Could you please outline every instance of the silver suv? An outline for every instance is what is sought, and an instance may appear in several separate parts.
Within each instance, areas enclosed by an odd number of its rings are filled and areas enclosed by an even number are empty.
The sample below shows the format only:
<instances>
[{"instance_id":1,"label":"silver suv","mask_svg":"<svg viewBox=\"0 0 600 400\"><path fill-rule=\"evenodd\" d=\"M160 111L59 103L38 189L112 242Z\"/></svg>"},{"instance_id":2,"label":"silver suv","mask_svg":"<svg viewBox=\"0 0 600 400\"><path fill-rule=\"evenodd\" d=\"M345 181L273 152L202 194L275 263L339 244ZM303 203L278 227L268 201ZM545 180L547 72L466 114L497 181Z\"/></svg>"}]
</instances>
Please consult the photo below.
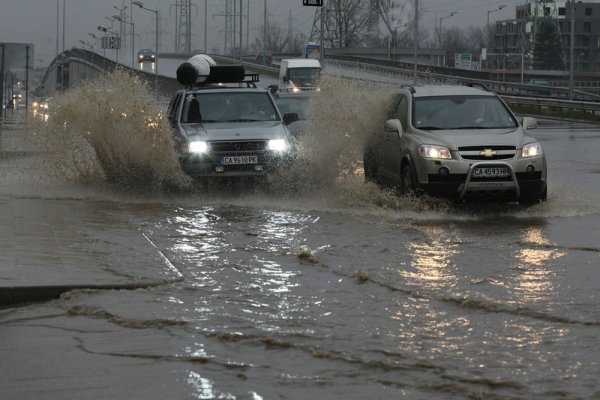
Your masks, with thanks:
<instances>
[{"instance_id":1,"label":"silver suv","mask_svg":"<svg viewBox=\"0 0 600 400\"><path fill-rule=\"evenodd\" d=\"M295 142L285 125L290 122L281 116L269 92L265 89L257 88L258 75L254 74L247 75L242 72L243 80L213 79L212 75L223 78L223 74L215 72L220 69L214 65L211 69L211 77L201 84L191 86L177 92L171 101L167 112L172 128L172 134L182 170L192 177L231 176L257 176L264 175L284 166L291 157Z\"/></svg>"},{"instance_id":2,"label":"silver suv","mask_svg":"<svg viewBox=\"0 0 600 400\"><path fill-rule=\"evenodd\" d=\"M401 194L424 193L435 196L464 199L481 198L506 201L517 201L528 204L547 200L547 168L545 155L539 142L525 134L538 125L534 118L524 117L521 124L501 98L483 87L442 85L408 87L401 90L394 99L383 131L374 133L365 147L364 158L365 176L367 180L398 188Z\"/></svg>"}]
</instances>

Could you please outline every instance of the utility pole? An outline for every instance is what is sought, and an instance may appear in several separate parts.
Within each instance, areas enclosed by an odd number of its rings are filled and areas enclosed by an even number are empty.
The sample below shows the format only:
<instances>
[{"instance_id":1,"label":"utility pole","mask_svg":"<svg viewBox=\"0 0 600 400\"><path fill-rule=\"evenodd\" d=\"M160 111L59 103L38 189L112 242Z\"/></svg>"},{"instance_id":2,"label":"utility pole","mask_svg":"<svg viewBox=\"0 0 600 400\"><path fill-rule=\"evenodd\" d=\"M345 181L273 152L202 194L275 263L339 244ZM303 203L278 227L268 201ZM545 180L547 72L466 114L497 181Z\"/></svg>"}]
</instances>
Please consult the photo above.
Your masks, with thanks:
<instances>
[{"instance_id":1,"label":"utility pole","mask_svg":"<svg viewBox=\"0 0 600 400\"><path fill-rule=\"evenodd\" d=\"M231 50L235 45L235 25L236 23L235 16L232 12L232 7L231 0L225 0L225 10L223 14L218 14L215 16L222 16L225 18L224 43L223 54L227 54L228 48ZM234 1L234 7L235 5L235 0Z\"/></svg>"},{"instance_id":2,"label":"utility pole","mask_svg":"<svg viewBox=\"0 0 600 400\"><path fill-rule=\"evenodd\" d=\"M66 0L63 0L63 14L62 37L62 52L66 51L65 50L65 12L66 6L65 4Z\"/></svg>"},{"instance_id":3,"label":"utility pole","mask_svg":"<svg viewBox=\"0 0 600 400\"><path fill-rule=\"evenodd\" d=\"M189 55L191 52L191 11L192 5L191 0L176 0L174 5L175 9L175 53L185 53Z\"/></svg>"},{"instance_id":4,"label":"utility pole","mask_svg":"<svg viewBox=\"0 0 600 400\"><path fill-rule=\"evenodd\" d=\"M320 62L323 69L324 65L324 52L325 54L324 45L324 39L325 21L324 23L325 15L324 13L325 9L325 3L320 9L320 50L319 54Z\"/></svg>"},{"instance_id":5,"label":"utility pole","mask_svg":"<svg viewBox=\"0 0 600 400\"><path fill-rule=\"evenodd\" d=\"M573 97L574 75L574 55L575 33L575 10L576 12L575 0L571 0L571 7L570 30L570 50L569 73L569 100L573 100L574 96Z\"/></svg>"},{"instance_id":6,"label":"utility pole","mask_svg":"<svg viewBox=\"0 0 600 400\"><path fill-rule=\"evenodd\" d=\"M417 74L418 52L418 44L419 40L418 27L418 0L415 0L415 15L414 22L415 26L414 27L414 64L413 79L415 85L417 82Z\"/></svg>"},{"instance_id":7,"label":"utility pole","mask_svg":"<svg viewBox=\"0 0 600 400\"><path fill-rule=\"evenodd\" d=\"M239 0L239 8L240 12L239 21L239 56L240 60L242 59L243 39L243 34L242 36L243 28L243 1Z\"/></svg>"},{"instance_id":8,"label":"utility pole","mask_svg":"<svg viewBox=\"0 0 600 400\"><path fill-rule=\"evenodd\" d=\"M58 56L59 52L59 27L60 15L60 11L59 0L57 0L56 5L56 56Z\"/></svg>"},{"instance_id":9,"label":"utility pole","mask_svg":"<svg viewBox=\"0 0 600 400\"><path fill-rule=\"evenodd\" d=\"M235 49L236 45L237 27L237 23L236 19L237 13L237 5L236 0L233 0L233 5L232 24L233 28L232 45L232 49Z\"/></svg>"},{"instance_id":10,"label":"utility pole","mask_svg":"<svg viewBox=\"0 0 600 400\"><path fill-rule=\"evenodd\" d=\"M293 25L293 20L292 11L290 8L289 12L288 23L287 41L288 39L288 49L292 50L292 45Z\"/></svg>"},{"instance_id":11,"label":"utility pole","mask_svg":"<svg viewBox=\"0 0 600 400\"><path fill-rule=\"evenodd\" d=\"M267 50L267 42L266 44L267 38L267 0L264 0L264 16L263 35L263 50Z\"/></svg>"},{"instance_id":12,"label":"utility pole","mask_svg":"<svg viewBox=\"0 0 600 400\"><path fill-rule=\"evenodd\" d=\"M250 33L249 26L250 5L250 0L247 0L247 4L246 23L246 48L248 51L249 47L249 37Z\"/></svg>"}]
</instances>

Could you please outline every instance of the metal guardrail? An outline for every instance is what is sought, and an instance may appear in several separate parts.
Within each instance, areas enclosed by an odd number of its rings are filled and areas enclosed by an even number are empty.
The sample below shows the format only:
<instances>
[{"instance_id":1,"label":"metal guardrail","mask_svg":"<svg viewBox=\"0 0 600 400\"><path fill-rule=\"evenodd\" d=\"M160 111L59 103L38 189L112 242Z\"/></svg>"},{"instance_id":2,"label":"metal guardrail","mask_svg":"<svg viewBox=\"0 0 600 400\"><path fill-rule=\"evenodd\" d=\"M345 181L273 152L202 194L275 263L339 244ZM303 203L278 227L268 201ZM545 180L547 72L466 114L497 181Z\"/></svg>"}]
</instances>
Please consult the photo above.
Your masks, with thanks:
<instances>
[{"instance_id":1,"label":"metal guardrail","mask_svg":"<svg viewBox=\"0 0 600 400\"><path fill-rule=\"evenodd\" d=\"M556 98L565 99L569 99L569 89L562 87L545 86L504 82L454 75L443 74L436 72L440 67L431 67L420 65L417 74L419 78L437 82L454 82L467 83L471 82L485 85L492 90L501 95L519 95L525 97L547 97L551 100ZM327 64L363 70L390 75L412 77L414 72L413 68L407 68L382 65L378 62L367 63L363 62L334 59L327 59ZM575 101L600 101L600 95L599 95L578 90L573 91Z\"/></svg>"},{"instance_id":2,"label":"metal guardrail","mask_svg":"<svg viewBox=\"0 0 600 400\"><path fill-rule=\"evenodd\" d=\"M527 108L544 113L583 117L588 120L595 120L600 121L600 96L577 90L573 92L579 97L575 100L568 100L568 89L564 88L530 85L469 78L452 75L446 75L428 71L426 67L420 66L418 73L419 78L436 82L453 83L480 83L502 96L505 101L513 107L522 109ZM327 58L325 62L324 69L331 65L373 72L395 77L402 77L403 82L412 80L414 70L383 65L351 61L335 60ZM117 67L116 63L92 53L78 49L65 52L65 56L72 59L79 59L110 71ZM214 55L213 58L219 63L242 64L248 69L263 74L278 77L279 68L233 58ZM158 86L159 92L164 94L171 93L179 88L176 79L159 76ZM148 80L152 79L153 75L142 71L133 72ZM390 84L382 81L371 81L380 84ZM349 79L360 79L358 78L351 78L343 77Z\"/></svg>"},{"instance_id":3,"label":"metal guardrail","mask_svg":"<svg viewBox=\"0 0 600 400\"><path fill-rule=\"evenodd\" d=\"M515 111L543 115L566 117L594 121L600 121L600 96L580 91L573 91L581 99L573 100L568 100L568 88L553 88L537 85L515 84L486 80L466 78L433 73L421 70L417 73L420 79L427 79L434 82L455 83L481 83L501 96ZM326 65L336 65L348 68L360 69L400 78L405 81L412 81L414 70L347 61L333 60L327 60ZM367 80L374 83L385 84L384 82ZM597 101L588 101L592 99Z\"/></svg>"}]
</instances>

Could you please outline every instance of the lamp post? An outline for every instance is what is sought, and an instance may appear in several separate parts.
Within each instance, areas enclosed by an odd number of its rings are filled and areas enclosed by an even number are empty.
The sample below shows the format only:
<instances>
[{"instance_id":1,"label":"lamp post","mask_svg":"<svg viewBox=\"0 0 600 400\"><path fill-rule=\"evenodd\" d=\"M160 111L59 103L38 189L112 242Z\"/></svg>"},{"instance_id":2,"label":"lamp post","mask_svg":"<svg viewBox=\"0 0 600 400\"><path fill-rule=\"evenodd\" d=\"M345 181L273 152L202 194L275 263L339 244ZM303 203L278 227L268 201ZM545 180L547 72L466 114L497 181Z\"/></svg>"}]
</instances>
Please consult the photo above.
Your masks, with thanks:
<instances>
[{"instance_id":1,"label":"lamp post","mask_svg":"<svg viewBox=\"0 0 600 400\"><path fill-rule=\"evenodd\" d=\"M118 29L120 37L126 38L127 37L127 33L123 23L124 18L125 20L126 10L128 7L123 4L123 6L119 7L115 5L113 8L120 12L118 13L120 19L115 18L115 16L112 16L113 20L115 20L119 21L119 29ZM123 43L123 49L125 53L126 51L128 46L125 39Z\"/></svg>"},{"instance_id":2,"label":"lamp post","mask_svg":"<svg viewBox=\"0 0 600 400\"><path fill-rule=\"evenodd\" d=\"M132 64L131 62L132 69L135 69L135 26L134 22L127 21L120 16L114 15L113 17L114 19L124 23L129 24L132 26L132 47L131 51L132 55Z\"/></svg>"},{"instance_id":3,"label":"lamp post","mask_svg":"<svg viewBox=\"0 0 600 400\"><path fill-rule=\"evenodd\" d=\"M132 1L132 4L138 6L138 7L154 13L155 15L156 26L155 28L156 32L155 37L155 59L154 63L155 63L154 67L155 77L155 92L158 97L158 68L159 46L159 10L150 9L145 7L141 1Z\"/></svg>"},{"instance_id":4,"label":"lamp post","mask_svg":"<svg viewBox=\"0 0 600 400\"><path fill-rule=\"evenodd\" d=\"M439 42L440 48L442 45L442 22L443 20L451 17L457 14L457 12L452 12L448 15L440 18L439 27Z\"/></svg>"}]
</instances>

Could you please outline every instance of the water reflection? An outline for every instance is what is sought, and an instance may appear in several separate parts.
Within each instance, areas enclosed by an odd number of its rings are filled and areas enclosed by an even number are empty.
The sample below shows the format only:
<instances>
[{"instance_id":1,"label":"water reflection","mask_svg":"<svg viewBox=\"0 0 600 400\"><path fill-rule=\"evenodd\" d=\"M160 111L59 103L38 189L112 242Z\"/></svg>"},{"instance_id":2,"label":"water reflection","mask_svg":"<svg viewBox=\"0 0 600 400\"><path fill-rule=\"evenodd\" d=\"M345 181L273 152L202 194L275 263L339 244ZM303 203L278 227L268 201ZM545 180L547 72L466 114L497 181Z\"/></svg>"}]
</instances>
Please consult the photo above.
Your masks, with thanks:
<instances>
[{"instance_id":1,"label":"water reflection","mask_svg":"<svg viewBox=\"0 0 600 400\"><path fill-rule=\"evenodd\" d=\"M436 289L455 286L457 279L452 263L452 258L460 253L458 242L449 238L451 232L447 228L433 225L425 228L426 239L418 242L413 240L407 244L407 249L411 254L412 263L408 266L398 272L408 283L423 285L430 289Z\"/></svg>"},{"instance_id":2,"label":"water reflection","mask_svg":"<svg viewBox=\"0 0 600 400\"><path fill-rule=\"evenodd\" d=\"M222 233L214 227L215 222L219 222L221 218L214 214L214 208L208 207L203 209L190 211L184 214L180 212L176 216L169 219L168 224L175 227L176 234L170 236L175 240L172 246L174 253L182 255L187 261L192 260L199 266L209 262L218 260L220 254L231 250L229 246L221 239Z\"/></svg>"},{"instance_id":3,"label":"water reflection","mask_svg":"<svg viewBox=\"0 0 600 400\"><path fill-rule=\"evenodd\" d=\"M541 226L530 226L522 231L521 242L524 247L516 250L514 256L518 263L516 267L519 275L515 277L516 280L514 288L515 292L525 301L535 301L544 300L555 296L555 284L554 280L560 271L556 271L555 266L552 262L566 255L558 249L552 248L545 231Z\"/></svg>"},{"instance_id":4,"label":"water reflection","mask_svg":"<svg viewBox=\"0 0 600 400\"><path fill-rule=\"evenodd\" d=\"M199 399L230 399L232 400L236 398L233 394L225 393L221 392L214 387L214 383L211 380L204 378L199 374L195 372L190 371L187 378L187 383L191 386L193 390L193 394L194 398Z\"/></svg>"}]
</instances>

